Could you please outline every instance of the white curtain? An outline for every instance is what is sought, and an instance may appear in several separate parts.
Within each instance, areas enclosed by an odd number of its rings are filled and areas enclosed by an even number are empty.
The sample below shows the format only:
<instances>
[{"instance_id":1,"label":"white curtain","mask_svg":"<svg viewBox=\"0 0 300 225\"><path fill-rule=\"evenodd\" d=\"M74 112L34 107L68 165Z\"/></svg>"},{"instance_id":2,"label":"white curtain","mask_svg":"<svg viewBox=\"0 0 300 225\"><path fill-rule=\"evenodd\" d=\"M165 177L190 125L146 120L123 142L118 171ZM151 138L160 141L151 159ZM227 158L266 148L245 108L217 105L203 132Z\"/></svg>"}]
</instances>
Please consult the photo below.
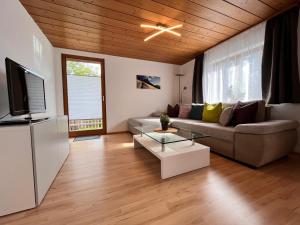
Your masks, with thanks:
<instances>
[{"instance_id":1,"label":"white curtain","mask_svg":"<svg viewBox=\"0 0 300 225\"><path fill-rule=\"evenodd\" d=\"M264 22L228 40L205 52L203 78L203 93L204 101L210 103L224 102L229 103L240 101L246 101L262 99L261 82L261 74L262 56L265 32L265 27L266 23Z\"/></svg>"}]
</instances>

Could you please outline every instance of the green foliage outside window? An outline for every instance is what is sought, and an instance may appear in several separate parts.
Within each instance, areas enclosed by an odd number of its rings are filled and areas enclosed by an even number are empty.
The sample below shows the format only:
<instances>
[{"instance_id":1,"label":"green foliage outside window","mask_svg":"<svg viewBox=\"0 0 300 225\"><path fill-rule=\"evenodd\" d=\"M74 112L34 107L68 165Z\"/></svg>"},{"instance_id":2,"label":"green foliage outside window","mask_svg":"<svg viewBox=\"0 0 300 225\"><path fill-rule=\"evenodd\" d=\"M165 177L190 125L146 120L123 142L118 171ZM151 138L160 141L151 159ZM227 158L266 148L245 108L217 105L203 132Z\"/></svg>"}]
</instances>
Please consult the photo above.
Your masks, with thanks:
<instances>
[{"instance_id":1,"label":"green foliage outside window","mask_svg":"<svg viewBox=\"0 0 300 225\"><path fill-rule=\"evenodd\" d=\"M93 68L89 67L88 64L82 63L83 62L71 61L67 61L67 73L68 75L85 76L100 76L96 73L95 68Z\"/></svg>"}]
</instances>

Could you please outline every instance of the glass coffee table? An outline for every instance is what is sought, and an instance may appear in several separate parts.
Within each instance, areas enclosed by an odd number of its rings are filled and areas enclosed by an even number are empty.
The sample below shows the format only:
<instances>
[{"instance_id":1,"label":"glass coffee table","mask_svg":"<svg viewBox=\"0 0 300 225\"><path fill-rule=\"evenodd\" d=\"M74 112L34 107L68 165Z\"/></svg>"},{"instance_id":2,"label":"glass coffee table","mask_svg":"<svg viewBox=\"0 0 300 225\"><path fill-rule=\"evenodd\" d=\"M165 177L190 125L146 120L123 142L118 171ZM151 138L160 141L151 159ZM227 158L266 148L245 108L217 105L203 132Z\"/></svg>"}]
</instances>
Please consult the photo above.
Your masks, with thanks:
<instances>
[{"instance_id":1,"label":"glass coffee table","mask_svg":"<svg viewBox=\"0 0 300 225\"><path fill-rule=\"evenodd\" d=\"M135 129L139 131L141 136L145 135L151 138L157 142L161 144L162 150L163 151L165 151L165 145L168 144L185 141L192 141L192 145L194 145L196 139L205 138L209 137L209 136L202 133L194 132L190 130L186 129L170 128L166 131L161 130L161 129L156 126L141 126L139 127L135 127Z\"/></svg>"},{"instance_id":2,"label":"glass coffee table","mask_svg":"<svg viewBox=\"0 0 300 225\"><path fill-rule=\"evenodd\" d=\"M197 169L209 166L210 160L209 152L211 151L209 147L195 142L195 140L202 138L208 138L209 136L205 134L191 131L192 130L171 128L167 131L162 131L156 126L141 126L134 128L141 133L133 136L134 142L134 148L144 148L160 159L161 163L161 178L164 179L184 173Z\"/></svg>"}]
</instances>

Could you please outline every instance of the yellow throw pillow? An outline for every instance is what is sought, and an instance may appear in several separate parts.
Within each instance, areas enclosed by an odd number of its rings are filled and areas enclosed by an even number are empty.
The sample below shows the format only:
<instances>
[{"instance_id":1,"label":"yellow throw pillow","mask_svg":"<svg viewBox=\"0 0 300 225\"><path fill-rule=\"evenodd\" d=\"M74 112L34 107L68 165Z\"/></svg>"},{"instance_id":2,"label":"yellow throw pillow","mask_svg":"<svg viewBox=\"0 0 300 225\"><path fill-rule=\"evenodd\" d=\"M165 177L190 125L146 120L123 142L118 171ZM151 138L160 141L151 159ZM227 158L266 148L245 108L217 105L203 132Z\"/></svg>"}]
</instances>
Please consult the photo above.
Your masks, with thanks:
<instances>
[{"instance_id":1,"label":"yellow throw pillow","mask_svg":"<svg viewBox=\"0 0 300 225\"><path fill-rule=\"evenodd\" d=\"M204 107L202 120L206 122L218 123L219 121L220 116L222 112L222 103L215 104L211 104L205 103Z\"/></svg>"}]
</instances>

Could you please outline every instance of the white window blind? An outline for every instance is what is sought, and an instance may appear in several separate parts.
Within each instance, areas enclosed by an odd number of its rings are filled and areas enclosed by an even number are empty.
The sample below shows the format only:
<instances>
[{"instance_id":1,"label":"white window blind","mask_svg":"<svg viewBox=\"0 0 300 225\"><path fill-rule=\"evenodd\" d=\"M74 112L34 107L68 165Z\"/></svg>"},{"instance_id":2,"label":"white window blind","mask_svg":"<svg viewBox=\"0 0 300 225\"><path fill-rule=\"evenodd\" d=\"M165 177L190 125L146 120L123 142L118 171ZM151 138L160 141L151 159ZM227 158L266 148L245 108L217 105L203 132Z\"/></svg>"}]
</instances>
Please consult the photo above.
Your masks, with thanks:
<instances>
[{"instance_id":1,"label":"white window blind","mask_svg":"<svg viewBox=\"0 0 300 225\"><path fill-rule=\"evenodd\" d=\"M97 76L84 76L68 75L68 100L69 114L70 120L96 119L102 118L102 106L101 83L101 77Z\"/></svg>"},{"instance_id":2,"label":"white window blind","mask_svg":"<svg viewBox=\"0 0 300 225\"><path fill-rule=\"evenodd\" d=\"M205 52L203 78L203 93L204 101L210 103L224 102L229 103L239 101L246 101L262 99L261 82L261 68L265 29L265 23L262 23L240 34Z\"/></svg>"}]
</instances>

